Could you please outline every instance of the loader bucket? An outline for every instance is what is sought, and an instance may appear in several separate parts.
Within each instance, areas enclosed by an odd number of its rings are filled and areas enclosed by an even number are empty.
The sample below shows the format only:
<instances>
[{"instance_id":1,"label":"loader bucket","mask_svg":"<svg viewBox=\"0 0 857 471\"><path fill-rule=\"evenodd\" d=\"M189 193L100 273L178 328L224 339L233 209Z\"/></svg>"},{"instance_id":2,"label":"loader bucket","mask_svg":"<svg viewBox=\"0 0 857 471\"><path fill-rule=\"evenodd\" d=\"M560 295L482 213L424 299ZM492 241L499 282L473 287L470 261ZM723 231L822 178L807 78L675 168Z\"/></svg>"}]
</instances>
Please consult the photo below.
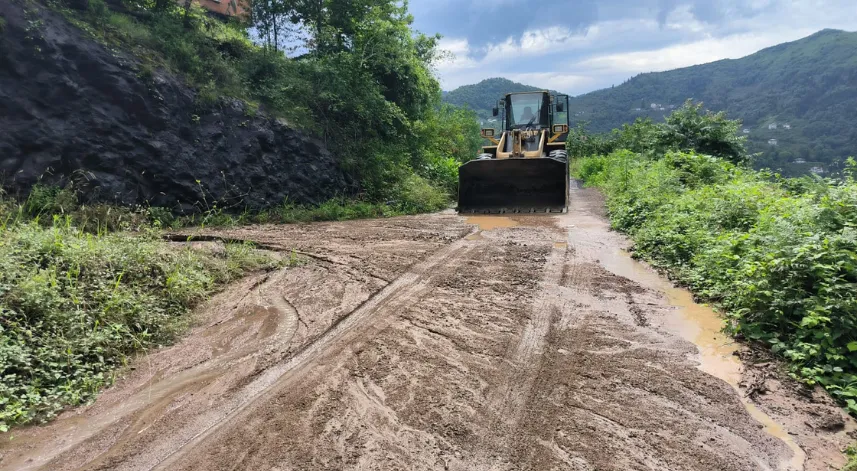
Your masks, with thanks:
<instances>
[{"instance_id":1,"label":"loader bucket","mask_svg":"<svg viewBox=\"0 0 857 471\"><path fill-rule=\"evenodd\" d=\"M474 160L466 163L459 168L459 192L458 211L483 213L498 212L561 212L567 207L569 173L567 161L550 158L521 158L519 159L494 159Z\"/></svg>"}]
</instances>

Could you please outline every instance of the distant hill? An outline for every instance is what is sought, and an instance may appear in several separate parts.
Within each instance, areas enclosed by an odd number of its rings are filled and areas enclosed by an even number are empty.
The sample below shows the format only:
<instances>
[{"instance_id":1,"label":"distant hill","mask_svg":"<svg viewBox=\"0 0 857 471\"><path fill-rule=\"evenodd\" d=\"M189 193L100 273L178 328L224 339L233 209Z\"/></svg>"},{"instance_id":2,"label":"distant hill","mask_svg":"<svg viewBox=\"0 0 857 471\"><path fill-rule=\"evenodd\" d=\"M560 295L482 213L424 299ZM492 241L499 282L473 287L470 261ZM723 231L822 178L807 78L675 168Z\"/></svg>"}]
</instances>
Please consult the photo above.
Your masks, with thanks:
<instances>
[{"instance_id":1,"label":"distant hill","mask_svg":"<svg viewBox=\"0 0 857 471\"><path fill-rule=\"evenodd\" d=\"M641 74L618 86L575 97L571 102L572 122L588 121L591 131L606 132L642 116L660 120L689 98L705 103L706 108L717 111L725 110L730 117L743 119L750 151L763 153L756 160L757 166L783 169L788 174L805 173L815 166L836 171L837 162L850 155L857 156L857 33L832 30L823 30L804 39L771 47L740 59L726 60L664 72ZM505 85L537 89L501 79L492 79L450 91L445 100L451 103L470 103L472 107L485 106L486 100L512 90L496 90Z\"/></svg>"},{"instance_id":2,"label":"distant hill","mask_svg":"<svg viewBox=\"0 0 857 471\"><path fill-rule=\"evenodd\" d=\"M501 98L507 93L545 90L546 89L522 84L503 78L490 78L473 85L465 85L448 92L443 92L442 98L444 102L459 106L467 106L476 112L481 119L486 120L492 117L492 109Z\"/></svg>"}]
</instances>

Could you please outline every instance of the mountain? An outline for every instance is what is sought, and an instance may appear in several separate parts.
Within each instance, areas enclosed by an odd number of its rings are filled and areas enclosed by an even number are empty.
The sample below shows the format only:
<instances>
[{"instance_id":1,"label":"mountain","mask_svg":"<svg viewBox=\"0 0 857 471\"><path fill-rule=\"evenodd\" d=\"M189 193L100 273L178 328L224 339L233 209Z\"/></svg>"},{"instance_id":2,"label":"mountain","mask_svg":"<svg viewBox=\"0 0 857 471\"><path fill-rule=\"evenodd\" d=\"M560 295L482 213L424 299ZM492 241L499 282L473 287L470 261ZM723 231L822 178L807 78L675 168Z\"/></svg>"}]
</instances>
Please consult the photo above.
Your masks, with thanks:
<instances>
[{"instance_id":1,"label":"mountain","mask_svg":"<svg viewBox=\"0 0 857 471\"><path fill-rule=\"evenodd\" d=\"M476 112L480 119L485 120L492 118L492 109L505 94L512 92L541 91L546 89L522 84L503 78L488 78L476 84L462 86L451 91L443 93L442 98L444 102L459 106L467 106Z\"/></svg>"},{"instance_id":2,"label":"mountain","mask_svg":"<svg viewBox=\"0 0 857 471\"><path fill-rule=\"evenodd\" d=\"M743 120L750 152L762 154L756 158L757 166L783 169L786 174L807 173L812 166L836 171L841 160L849 156L857 156L857 33L834 30L823 30L804 39L771 47L740 59L726 60L664 72L640 74L620 85L579 96L571 99L572 125L586 121L591 131L605 132L642 117L660 120L689 98L704 102L707 108L716 111L725 110L729 117ZM496 92L483 82L451 91L447 96L480 97ZM475 108L484 101L463 101ZM466 88L466 93L456 94Z\"/></svg>"}]
</instances>

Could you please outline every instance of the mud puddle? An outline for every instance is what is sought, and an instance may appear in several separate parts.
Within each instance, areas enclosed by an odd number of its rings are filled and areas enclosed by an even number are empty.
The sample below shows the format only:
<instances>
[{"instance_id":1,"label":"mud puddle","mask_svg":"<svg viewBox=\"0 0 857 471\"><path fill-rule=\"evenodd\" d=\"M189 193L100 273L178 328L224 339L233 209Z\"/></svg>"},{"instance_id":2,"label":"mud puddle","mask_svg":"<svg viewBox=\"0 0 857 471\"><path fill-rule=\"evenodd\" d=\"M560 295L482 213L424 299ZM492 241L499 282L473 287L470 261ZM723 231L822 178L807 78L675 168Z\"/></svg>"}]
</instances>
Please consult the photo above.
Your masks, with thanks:
<instances>
[{"instance_id":1,"label":"mud puddle","mask_svg":"<svg viewBox=\"0 0 857 471\"><path fill-rule=\"evenodd\" d=\"M465 223L476 225L478 229L476 232L465 237L466 240L479 240L484 239L482 235L483 231L489 231L500 228L509 228L519 226L518 222L508 217L496 216L472 216L466 218Z\"/></svg>"},{"instance_id":2,"label":"mud puddle","mask_svg":"<svg viewBox=\"0 0 857 471\"><path fill-rule=\"evenodd\" d=\"M739 388L742 365L736 354L739 346L727 334L723 333L724 319L708 306L696 303L689 291L675 287L640 262L635 261L626 251L619 249L612 249L599 254L599 259L604 267L615 274L656 289L663 292L670 305L675 308L664 324L665 329L695 344L699 352L699 369L726 382L735 389L748 413L763 426L766 433L784 442L793 452L792 456L783 466L789 470L803 470L806 454L781 425L756 406Z\"/></svg>"},{"instance_id":3,"label":"mud puddle","mask_svg":"<svg viewBox=\"0 0 857 471\"><path fill-rule=\"evenodd\" d=\"M519 226L519 223L510 217L494 216L472 216L466 218L466 223L477 225L480 231L488 231L499 228L507 228Z\"/></svg>"}]
</instances>

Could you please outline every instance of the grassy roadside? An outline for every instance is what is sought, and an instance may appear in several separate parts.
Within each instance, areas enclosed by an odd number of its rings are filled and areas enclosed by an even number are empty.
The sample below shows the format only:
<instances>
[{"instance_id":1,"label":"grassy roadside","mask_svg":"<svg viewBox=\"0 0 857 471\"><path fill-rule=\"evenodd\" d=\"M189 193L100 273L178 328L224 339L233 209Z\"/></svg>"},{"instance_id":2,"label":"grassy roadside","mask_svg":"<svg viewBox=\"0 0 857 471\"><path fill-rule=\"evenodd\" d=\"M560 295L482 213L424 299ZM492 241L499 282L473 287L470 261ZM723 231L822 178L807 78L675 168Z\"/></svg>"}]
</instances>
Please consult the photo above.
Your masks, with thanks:
<instances>
[{"instance_id":1,"label":"grassy roadside","mask_svg":"<svg viewBox=\"0 0 857 471\"><path fill-rule=\"evenodd\" d=\"M416 177L408 180L397 191L399 198L395 201L377 203L355 198L335 198L317 205L302 205L286 201L279 205L260 211L237 211L235 207L225 208L214 202L200 201L198 213L186 215L176 215L166 208L152 207L127 208L104 204L81 204L73 188L63 189L51 186L36 185L23 203L16 203L9 199L0 200L0 220L30 220L50 223L52 217L59 216L69 219L74 226L82 230L95 233L122 230L138 231L148 227L177 229L184 227L212 227L273 223L297 223L389 217L438 211L450 205L449 195L420 178Z\"/></svg>"},{"instance_id":2,"label":"grassy roadside","mask_svg":"<svg viewBox=\"0 0 857 471\"><path fill-rule=\"evenodd\" d=\"M173 341L188 327L190 310L216 290L252 271L274 269L282 263L246 244L227 244L222 252L171 244L161 239L161 228L227 226L254 223L285 223L384 217L443 209L448 203L447 196L417 181L402 191L405 203L379 204L337 198L314 207L286 203L263 212L232 214L213 205L200 214L177 217L159 208L119 208L111 205L81 205L73 191L37 185L22 204L0 195L0 432L7 432L11 426L48 421L64 408L93 400L101 388L112 383L130 356Z\"/></svg>"},{"instance_id":3,"label":"grassy roadside","mask_svg":"<svg viewBox=\"0 0 857 471\"><path fill-rule=\"evenodd\" d=\"M622 150L606 155L579 159L575 164L577 177L605 192L612 227L628 234L635 243L635 256L643 258L706 301L715 304L725 313L729 332L766 345L790 362L792 377L809 384L820 384L852 414L857 414L857 218L857 182L849 175L838 181L814 179L780 179L770 174L750 170L713 157L687 152L668 152L664 154L638 154Z\"/></svg>"},{"instance_id":4,"label":"grassy roadside","mask_svg":"<svg viewBox=\"0 0 857 471\"><path fill-rule=\"evenodd\" d=\"M84 403L94 398L99 390L114 381L117 369L125 365L130 356L173 341L190 323L189 313L192 307L225 284L251 271L276 268L281 263L247 245L229 244L222 252L169 244L161 240L159 232L148 225L136 232L111 232L104 229L88 232L75 225L73 217L56 215L29 218L19 205L0 200L0 379L0 431L8 431L11 426L48 420L65 407Z\"/></svg>"}]
</instances>

